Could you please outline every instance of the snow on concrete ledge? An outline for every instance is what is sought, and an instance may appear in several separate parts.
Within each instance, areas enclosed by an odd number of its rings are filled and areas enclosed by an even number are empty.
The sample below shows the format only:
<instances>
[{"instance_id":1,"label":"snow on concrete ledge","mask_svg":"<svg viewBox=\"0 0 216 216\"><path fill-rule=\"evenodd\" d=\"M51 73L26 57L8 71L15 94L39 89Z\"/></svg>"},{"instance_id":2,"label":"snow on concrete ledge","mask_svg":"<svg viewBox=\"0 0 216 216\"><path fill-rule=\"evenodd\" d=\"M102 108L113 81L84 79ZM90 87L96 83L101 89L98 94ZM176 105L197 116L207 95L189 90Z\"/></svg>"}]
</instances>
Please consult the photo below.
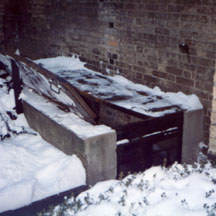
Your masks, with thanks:
<instances>
[{"instance_id":1,"label":"snow on concrete ledge","mask_svg":"<svg viewBox=\"0 0 216 216\"><path fill-rule=\"evenodd\" d=\"M81 159L86 170L87 176L87 184L92 185L99 181L116 178L117 167L116 156L116 131L107 126L103 125L93 125L87 122L74 112L64 112L58 108L55 104L32 92L25 87L22 94L24 113L30 126L34 129L39 132L44 139L68 155L75 154Z\"/></svg>"},{"instance_id":2,"label":"snow on concrete ledge","mask_svg":"<svg viewBox=\"0 0 216 216\"><path fill-rule=\"evenodd\" d=\"M114 132L114 130L107 126L103 125L93 125L90 123L81 118L83 117L73 112L65 112L61 110L55 105L49 101L42 97L34 93L30 90L25 88L22 93L21 98L26 101L30 104L36 109L38 109L46 115L57 122L59 124L70 130L74 131L80 138L85 139L93 137L98 136L105 133Z\"/></svg>"}]
</instances>

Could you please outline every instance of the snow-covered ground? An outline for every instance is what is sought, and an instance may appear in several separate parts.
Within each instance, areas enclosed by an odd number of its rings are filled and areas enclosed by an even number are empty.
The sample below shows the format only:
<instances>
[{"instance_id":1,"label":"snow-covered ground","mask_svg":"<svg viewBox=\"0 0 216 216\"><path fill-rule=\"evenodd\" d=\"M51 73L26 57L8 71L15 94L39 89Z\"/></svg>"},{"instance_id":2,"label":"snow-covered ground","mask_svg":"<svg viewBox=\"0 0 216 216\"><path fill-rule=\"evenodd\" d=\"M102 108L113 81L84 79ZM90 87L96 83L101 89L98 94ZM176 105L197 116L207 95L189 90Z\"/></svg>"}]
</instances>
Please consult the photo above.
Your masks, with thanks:
<instances>
[{"instance_id":1,"label":"snow-covered ground","mask_svg":"<svg viewBox=\"0 0 216 216\"><path fill-rule=\"evenodd\" d=\"M216 216L216 169L209 164L202 168L198 165L196 167L188 166L183 166L175 163L171 168L153 167L142 173L135 175L130 175L122 180L114 180L102 182L97 184L89 190L80 194L76 199L72 198L68 199L64 204L57 206L51 211L43 216L55 216L59 215L64 216L208 216Z\"/></svg>"},{"instance_id":2,"label":"snow-covered ground","mask_svg":"<svg viewBox=\"0 0 216 216\"><path fill-rule=\"evenodd\" d=\"M29 204L33 202L47 197L85 184L86 176L84 168L80 160L75 155L69 156L66 155L46 142L35 132L30 129L23 114L17 115L13 109L15 105L14 102L13 90L9 91L4 79L0 79L0 213L9 210L16 209Z\"/></svg>"}]
</instances>

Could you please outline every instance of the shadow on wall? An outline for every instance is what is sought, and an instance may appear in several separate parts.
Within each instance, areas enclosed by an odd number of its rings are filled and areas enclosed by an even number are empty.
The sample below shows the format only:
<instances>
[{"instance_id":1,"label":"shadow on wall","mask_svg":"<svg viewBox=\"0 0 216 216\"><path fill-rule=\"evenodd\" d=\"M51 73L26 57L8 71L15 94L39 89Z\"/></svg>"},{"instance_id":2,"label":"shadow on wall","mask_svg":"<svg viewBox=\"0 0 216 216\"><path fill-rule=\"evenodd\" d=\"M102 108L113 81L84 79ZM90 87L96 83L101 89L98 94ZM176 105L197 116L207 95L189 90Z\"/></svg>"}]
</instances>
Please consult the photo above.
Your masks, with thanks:
<instances>
[{"instance_id":1,"label":"shadow on wall","mask_svg":"<svg viewBox=\"0 0 216 216\"><path fill-rule=\"evenodd\" d=\"M31 15L29 14L29 10L28 1L26 0L21 0L17 1L11 0L7 0L9 1L6 1L4 6L3 27L3 31L4 37L3 44L5 51L12 52L14 52L16 49L20 47L20 39L24 34L25 29L25 25L29 22Z\"/></svg>"}]
</instances>

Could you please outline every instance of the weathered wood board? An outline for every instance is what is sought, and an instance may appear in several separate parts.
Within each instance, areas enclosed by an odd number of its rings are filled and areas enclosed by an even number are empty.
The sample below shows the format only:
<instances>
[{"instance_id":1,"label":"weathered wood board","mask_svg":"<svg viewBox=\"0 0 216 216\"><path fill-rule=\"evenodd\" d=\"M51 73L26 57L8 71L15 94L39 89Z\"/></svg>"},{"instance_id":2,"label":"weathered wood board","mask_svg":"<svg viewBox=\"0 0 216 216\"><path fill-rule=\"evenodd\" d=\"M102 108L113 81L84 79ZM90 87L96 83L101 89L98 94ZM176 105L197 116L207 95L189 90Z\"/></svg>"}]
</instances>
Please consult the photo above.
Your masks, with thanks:
<instances>
[{"instance_id":1,"label":"weathered wood board","mask_svg":"<svg viewBox=\"0 0 216 216\"><path fill-rule=\"evenodd\" d=\"M45 97L55 103L63 110L67 112L71 111L82 117L86 120L92 123L95 123L96 115L91 109L75 88L74 88L65 80L60 78L51 72L41 67L30 60L20 56L12 55L12 57L15 61L20 72L21 78L23 82L24 86L25 86L33 90L37 93Z\"/></svg>"}]
</instances>

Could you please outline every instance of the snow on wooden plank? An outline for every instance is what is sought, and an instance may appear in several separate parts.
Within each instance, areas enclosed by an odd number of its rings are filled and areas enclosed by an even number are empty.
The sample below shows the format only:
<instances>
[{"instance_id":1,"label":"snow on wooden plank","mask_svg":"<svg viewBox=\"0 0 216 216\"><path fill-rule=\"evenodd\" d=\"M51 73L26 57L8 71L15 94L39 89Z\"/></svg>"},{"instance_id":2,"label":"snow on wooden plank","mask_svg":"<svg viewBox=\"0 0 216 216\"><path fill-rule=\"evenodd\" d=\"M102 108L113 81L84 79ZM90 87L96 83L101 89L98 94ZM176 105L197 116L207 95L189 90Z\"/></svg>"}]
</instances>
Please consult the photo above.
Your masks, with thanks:
<instances>
[{"instance_id":1,"label":"snow on wooden plank","mask_svg":"<svg viewBox=\"0 0 216 216\"><path fill-rule=\"evenodd\" d=\"M71 86L75 86L80 92L80 94L86 95L93 96L99 100L108 104L116 105L116 108L119 107L131 110L142 115L158 117L166 114L173 113L181 110L179 106L171 104L169 101L164 98L150 93L151 92L137 90L125 85L121 84L111 77L91 71L87 69L73 70L73 69L65 71L60 69L56 74L62 78L70 82Z\"/></svg>"},{"instance_id":2,"label":"snow on wooden plank","mask_svg":"<svg viewBox=\"0 0 216 216\"><path fill-rule=\"evenodd\" d=\"M81 114L85 119L95 124L96 115L84 100L79 94L77 90L72 86L68 84L66 80L60 78L51 72L41 67L30 60L20 56L13 55L11 56L15 59L21 73L24 84L38 93L43 96L50 99L54 102L61 108L66 111L74 111Z\"/></svg>"}]
</instances>

